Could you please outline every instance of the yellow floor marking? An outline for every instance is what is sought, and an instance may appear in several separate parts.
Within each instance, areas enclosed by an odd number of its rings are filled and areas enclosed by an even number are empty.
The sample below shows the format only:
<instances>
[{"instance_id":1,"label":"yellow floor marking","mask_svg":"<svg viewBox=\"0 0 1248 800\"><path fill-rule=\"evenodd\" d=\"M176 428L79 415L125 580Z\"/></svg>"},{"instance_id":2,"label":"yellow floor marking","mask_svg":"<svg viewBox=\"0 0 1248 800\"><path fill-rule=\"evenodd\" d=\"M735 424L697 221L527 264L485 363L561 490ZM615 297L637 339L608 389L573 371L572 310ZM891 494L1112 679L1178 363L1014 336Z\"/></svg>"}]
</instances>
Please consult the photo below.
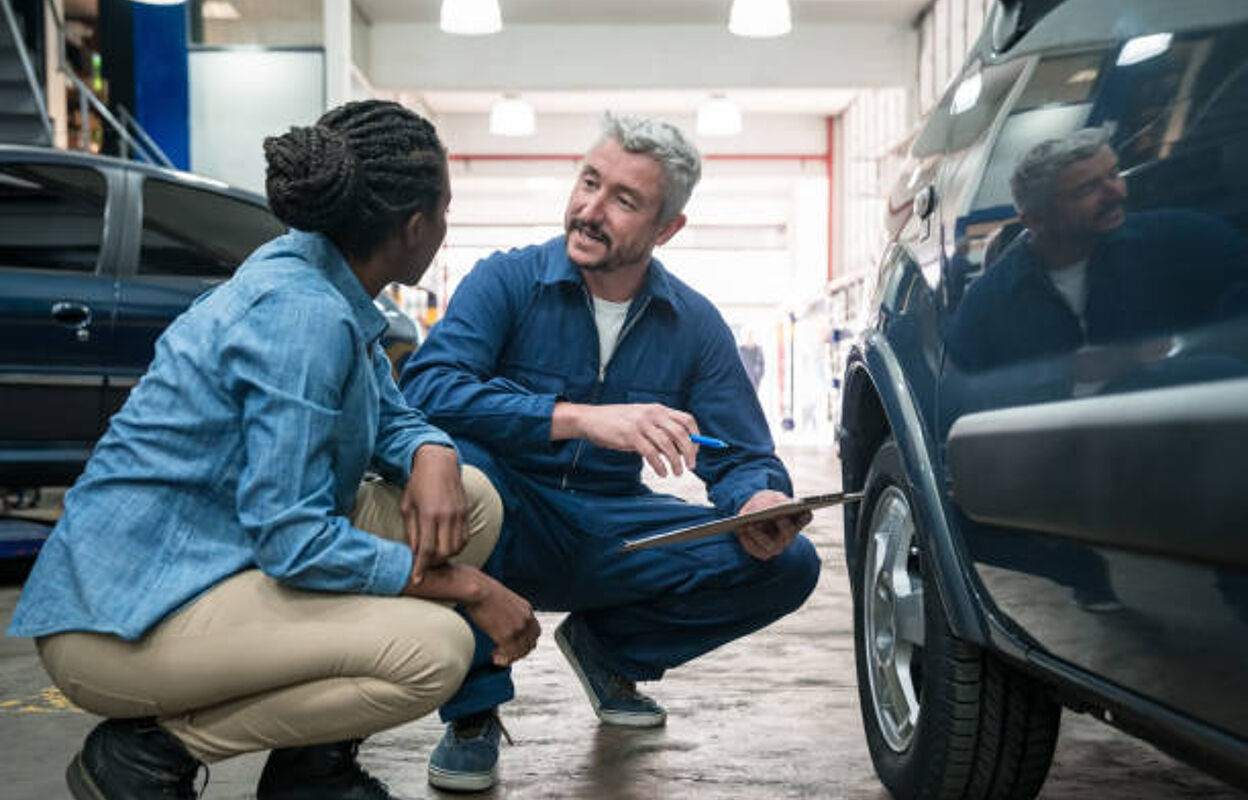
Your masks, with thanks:
<instances>
[{"instance_id":1,"label":"yellow floor marking","mask_svg":"<svg viewBox=\"0 0 1248 800\"><path fill-rule=\"evenodd\" d=\"M82 713L82 709L76 706L63 695L59 689L50 686L45 688L35 695L23 698L0 700L0 714L51 713L66 711L77 713Z\"/></svg>"}]
</instances>

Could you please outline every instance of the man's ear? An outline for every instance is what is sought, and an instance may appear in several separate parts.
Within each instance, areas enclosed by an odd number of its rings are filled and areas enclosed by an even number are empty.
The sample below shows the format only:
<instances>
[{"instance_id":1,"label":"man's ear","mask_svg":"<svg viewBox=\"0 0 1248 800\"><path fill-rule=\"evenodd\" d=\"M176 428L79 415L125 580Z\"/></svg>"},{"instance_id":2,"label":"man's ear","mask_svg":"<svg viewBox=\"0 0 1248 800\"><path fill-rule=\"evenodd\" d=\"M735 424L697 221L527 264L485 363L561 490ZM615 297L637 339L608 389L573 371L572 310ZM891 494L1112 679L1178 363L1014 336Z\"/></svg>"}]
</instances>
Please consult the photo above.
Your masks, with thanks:
<instances>
[{"instance_id":1,"label":"man's ear","mask_svg":"<svg viewBox=\"0 0 1248 800\"><path fill-rule=\"evenodd\" d=\"M1035 235L1043 235L1044 229L1044 225L1040 216L1034 213L1026 212L1020 214L1019 220L1023 227L1030 231Z\"/></svg>"},{"instance_id":2,"label":"man's ear","mask_svg":"<svg viewBox=\"0 0 1248 800\"><path fill-rule=\"evenodd\" d=\"M664 244L668 241L686 225L687 217L683 214L678 214L677 216L660 226L656 240L655 245L660 246Z\"/></svg>"}]
</instances>

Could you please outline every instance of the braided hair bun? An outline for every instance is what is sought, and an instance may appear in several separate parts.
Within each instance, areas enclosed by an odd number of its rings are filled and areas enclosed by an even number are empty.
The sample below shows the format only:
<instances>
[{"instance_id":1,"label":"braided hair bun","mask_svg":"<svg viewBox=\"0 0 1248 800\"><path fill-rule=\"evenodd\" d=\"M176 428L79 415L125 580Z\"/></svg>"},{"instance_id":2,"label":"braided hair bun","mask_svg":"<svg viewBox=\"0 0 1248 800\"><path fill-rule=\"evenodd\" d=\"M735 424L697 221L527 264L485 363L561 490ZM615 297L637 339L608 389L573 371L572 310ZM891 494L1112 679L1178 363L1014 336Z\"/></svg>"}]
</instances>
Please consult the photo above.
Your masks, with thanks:
<instances>
[{"instance_id":1,"label":"braided hair bun","mask_svg":"<svg viewBox=\"0 0 1248 800\"><path fill-rule=\"evenodd\" d=\"M263 144L267 162L266 189L272 212L291 228L325 234L347 254L364 255L372 251L415 212L432 212L444 188L446 153L432 125L422 117L391 101L369 100L348 103L326 112L313 127L294 127L284 135L267 138Z\"/></svg>"},{"instance_id":2,"label":"braided hair bun","mask_svg":"<svg viewBox=\"0 0 1248 800\"><path fill-rule=\"evenodd\" d=\"M264 139L264 151L268 165L266 175L266 190L272 211L284 224L297 229L316 232L327 232L337 227L350 214L357 199L359 183L358 170L359 164L345 135L317 124L311 127L295 127L285 134Z\"/></svg>"}]
</instances>

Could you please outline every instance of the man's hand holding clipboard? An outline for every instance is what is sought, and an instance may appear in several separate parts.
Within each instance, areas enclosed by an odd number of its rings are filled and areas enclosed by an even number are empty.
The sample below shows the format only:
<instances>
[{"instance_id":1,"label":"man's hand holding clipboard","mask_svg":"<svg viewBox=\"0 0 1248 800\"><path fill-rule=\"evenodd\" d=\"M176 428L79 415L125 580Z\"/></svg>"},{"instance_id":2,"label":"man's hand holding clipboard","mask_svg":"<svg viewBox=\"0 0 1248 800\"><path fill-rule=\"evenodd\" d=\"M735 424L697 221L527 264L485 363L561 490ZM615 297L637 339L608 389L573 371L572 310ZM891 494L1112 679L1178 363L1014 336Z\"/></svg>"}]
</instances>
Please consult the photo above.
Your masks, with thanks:
<instances>
[{"instance_id":1,"label":"man's hand holding clipboard","mask_svg":"<svg viewBox=\"0 0 1248 800\"><path fill-rule=\"evenodd\" d=\"M811 512L816 509L858 501L862 496L858 493L836 493L790 498L777 492L760 492L744 505L738 515L707 523L626 541L621 547L621 551L632 551L703 538L727 531L736 531L743 547L753 556L765 560L781 552L793 539L801 528L810 521ZM781 501L776 503L770 495L777 495Z\"/></svg>"}]
</instances>

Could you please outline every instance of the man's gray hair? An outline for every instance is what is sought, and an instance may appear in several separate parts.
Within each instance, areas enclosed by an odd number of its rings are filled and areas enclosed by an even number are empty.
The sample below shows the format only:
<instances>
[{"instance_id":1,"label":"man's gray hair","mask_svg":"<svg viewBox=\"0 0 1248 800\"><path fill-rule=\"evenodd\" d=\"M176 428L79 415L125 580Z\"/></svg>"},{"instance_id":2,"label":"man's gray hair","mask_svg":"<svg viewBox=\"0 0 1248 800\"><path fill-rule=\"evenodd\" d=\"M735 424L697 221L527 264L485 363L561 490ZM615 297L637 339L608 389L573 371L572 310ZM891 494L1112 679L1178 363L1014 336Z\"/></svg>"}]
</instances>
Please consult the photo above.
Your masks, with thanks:
<instances>
[{"instance_id":1,"label":"man's gray hair","mask_svg":"<svg viewBox=\"0 0 1248 800\"><path fill-rule=\"evenodd\" d=\"M1020 213L1043 213L1049 209L1053 201L1056 182L1061 172L1074 163L1092 157L1108 145L1113 133L1113 126L1106 126L1080 129L1063 138L1048 139L1036 145L1023 156L1013 172L1010 182L1014 202Z\"/></svg>"},{"instance_id":2,"label":"man's gray hair","mask_svg":"<svg viewBox=\"0 0 1248 800\"><path fill-rule=\"evenodd\" d=\"M614 139L629 153L647 155L659 164L664 176L663 201L659 216L660 224L668 222L682 212L701 176L701 158L697 149L676 126L663 121L634 115L618 115L607 111L602 120L600 137L596 145L607 139Z\"/></svg>"}]
</instances>

